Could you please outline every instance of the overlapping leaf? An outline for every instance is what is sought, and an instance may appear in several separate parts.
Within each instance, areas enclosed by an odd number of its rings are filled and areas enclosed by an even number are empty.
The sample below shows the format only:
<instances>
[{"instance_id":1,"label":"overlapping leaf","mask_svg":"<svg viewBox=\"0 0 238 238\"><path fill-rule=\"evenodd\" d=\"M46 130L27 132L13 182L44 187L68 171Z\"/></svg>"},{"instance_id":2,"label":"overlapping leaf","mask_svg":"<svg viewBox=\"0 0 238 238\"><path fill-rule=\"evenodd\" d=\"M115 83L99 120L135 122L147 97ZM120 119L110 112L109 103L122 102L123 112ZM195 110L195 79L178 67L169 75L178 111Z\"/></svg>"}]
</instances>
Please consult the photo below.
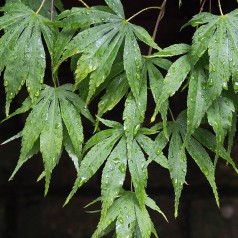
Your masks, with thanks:
<instances>
[{"instance_id":1,"label":"overlapping leaf","mask_svg":"<svg viewBox=\"0 0 238 238\"><path fill-rule=\"evenodd\" d=\"M26 121L26 123L22 132L22 145L20 157L17 165L11 177L12 178L21 166L36 153L41 152L42 154L44 165L44 172L46 180L46 186L45 193L47 193L50 181L52 171L58 162L63 148L64 146L75 165L76 169L78 169L81 157L81 152L83 140L83 129L81 123L80 112L90 119L91 117L90 113L86 110L85 104L80 100L74 100L78 98L78 96L71 92L72 88L72 85L66 84L66 85L56 88L45 86L41 92L38 100L34 106ZM75 106L76 102L78 106Z\"/></svg>"},{"instance_id":2,"label":"overlapping leaf","mask_svg":"<svg viewBox=\"0 0 238 238\"><path fill-rule=\"evenodd\" d=\"M0 19L0 29L6 29L3 35L0 39L0 55L1 59L0 66L0 72L2 72L6 66L4 77L4 83L6 90L6 94L7 98L6 103L6 114L8 114L11 101L26 82L27 89L30 95L31 99L36 100L42 87L46 64L45 57L45 52L42 40L42 32L45 37L46 42L48 46L52 45L53 35L52 30L44 23L49 20L40 15L36 15L34 11L21 3L12 4L7 4L0 10L6 12ZM47 39L51 37L51 40Z\"/></svg>"},{"instance_id":3,"label":"overlapping leaf","mask_svg":"<svg viewBox=\"0 0 238 238\"><path fill-rule=\"evenodd\" d=\"M160 111L161 113L165 122L166 122L166 113L169 105L165 106L168 99L168 98L172 96L177 92L181 85L187 77L192 67L190 60L189 54L185 54L179 58L170 66L161 86L161 93L158 98L156 104L155 112L154 113L151 120L154 121L156 116ZM168 56L170 56L187 53L189 49L190 48L186 45L176 45L171 48L175 50L173 51L169 49L164 49L164 51L162 51L161 56L164 54ZM150 56L153 57L160 57L160 55L154 54L156 55ZM177 52L176 48L178 48Z\"/></svg>"},{"instance_id":4,"label":"overlapping leaf","mask_svg":"<svg viewBox=\"0 0 238 238\"><path fill-rule=\"evenodd\" d=\"M134 97L138 100L141 82L140 75L142 67L142 58L139 46L136 39L138 39L155 48L159 49L147 32L142 28L134 25L125 20L123 10L120 1L108 1L108 4L116 14L92 8L75 8L60 15L58 19L60 20L58 24L65 27L72 26L70 27L80 28L94 24L99 23L92 27L84 29L74 37L67 47L62 57L61 62L66 59L76 54L81 53L81 56L78 61L76 72L76 86L90 74L89 83L89 92L87 102L89 102L95 91L105 80L111 71L112 65L116 58L120 48L124 47L123 61L124 67L129 85L133 93ZM116 10L115 6L120 8Z\"/></svg>"},{"instance_id":5,"label":"overlapping leaf","mask_svg":"<svg viewBox=\"0 0 238 238\"><path fill-rule=\"evenodd\" d=\"M221 93L223 88L227 88L227 84L230 78L237 78L237 73L238 61L237 56L238 50L237 45L238 39L236 23L238 22L237 11L235 10L225 15L219 16L213 15L209 13L203 13L196 15L192 18L188 24L191 24L192 26L199 27L196 31L193 38L192 49L191 53L193 64L194 64L203 56L205 52L208 52L209 58L209 78L208 82L209 86L207 91L208 99L211 105L213 100L215 100ZM234 89L237 87L235 79L233 82Z\"/></svg>"},{"instance_id":6,"label":"overlapping leaf","mask_svg":"<svg viewBox=\"0 0 238 238\"><path fill-rule=\"evenodd\" d=\"M234 104L232 100L228 98L225 94L223 94L216 99L208 110L207 112L207 116L209 124L212 126L216 134L217 139L218 151L222 145L223 145L225 137L230 130L231 130L233 117L235 110Z\"/></svg>"},{"instance_id":7,"label":"overlapping leaf","mask_svg":"<svg viewBox=\"0 0 238 238\"><path fill-rule=\"evenodd\" d=\"M155 231L153 224L147 211L145 205L142 210L137 199L134 193L130 192L123 192L120 197L116 200L110 208L104 220L101 220L98 225L98 227L93 236L94 238L101 237L110 231L116 228L116 233L117 237L142 237L149 238L153 232L156 237L158 237ZM159 212L164 216L160 209L153 200L147 197L146 201L146 205L151 208Z\"/></svg>"},{"instance_id":8,"label":"overlapping leaf","mask_svg":"<svg viewBox=\"0 0 238 238\"><path fill-rule=\"evenodd\" d=\"M42 2L42 0L6 0L7 5L8 4L15 3L22 3L26 5L32 9L33 11L37 11L40 6ZM43 16L47 18L50 18L51 6L50 1L46 1L42 7L39 13ZM54 0L54 4L57 9L61 11L65 10L64 9L63 4L61 0ZM54 9L54 15L57 14L56 9Z\"/></svg>"},{"instance_id":9,"label":"overlapping leaf","mask_svg":"<svg viewBox=\"0 0 238 238\"><path fill-rule=\"evenodd\" d=\"M198 128L194 133L194 135L189 137L186 143L184 145L185 138L187 131L187 122L186 111L183 111L175 122L168 122L168 136L172 135L168 142L162 130L155 140L154 153L160 154L165 147L167 143L169 143L168 163L168 167L173 184L175 192L175 217L178 213L178 208L179 200L183 186L185 182L185 177L187 172L187 168L186 164L187 159L186 150L192 158L197 164L209 182L215 196L217 203L219 204L218 196L215 181L214 173L215 169L212 161L208 153L205 148L209 149L216 153L217 152L216 147L216 137L208 131L204 129L201 129L205 132L201 132ZM224 148L220 146L219 154L222 158L233 166L237 172L236 166Z\"/></svg>"}]
</instances>

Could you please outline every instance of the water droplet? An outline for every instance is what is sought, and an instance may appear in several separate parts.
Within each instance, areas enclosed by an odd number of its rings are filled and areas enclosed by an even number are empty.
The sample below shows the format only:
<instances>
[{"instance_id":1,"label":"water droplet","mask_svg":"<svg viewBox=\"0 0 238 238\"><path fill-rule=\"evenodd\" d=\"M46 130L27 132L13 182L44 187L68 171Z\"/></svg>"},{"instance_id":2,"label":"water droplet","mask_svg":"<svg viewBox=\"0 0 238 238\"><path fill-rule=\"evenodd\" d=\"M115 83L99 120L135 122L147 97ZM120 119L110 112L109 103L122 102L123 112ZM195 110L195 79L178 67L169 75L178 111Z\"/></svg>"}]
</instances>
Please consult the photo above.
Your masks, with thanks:
<instances>
[{"instance_id":1,"label":"water droplet","mask_svg":"<svg viewBox=\"0 0 238 238\"><path fill-rule=\"evenodd\" d=\"M39 97L40 93L38 90L35 94L36 97Z\"/></svg>"},{"instance_id":2,"label":"water droplet","mask_svg":"<svg viewBox=\"0 0 238 238\"><path fill-rule=\"evenodd\" d=\"M237 92L238 92L238 82L234 82L233 85L234 91Z\"/></svg>"},{"instance_id":3,"label":"water droplet","mask_svg":"<svg viewBox=\"0 0 238 238\"><path fill-rule=\"evenodd\" d=\"M118 221L122 224L124 223L124 221L122 217L118 217Z\"/></svg>"},{"instance_id":4,"label":"water droplet","mask_svg":"<svg viewBox=\"0 0 238 238\"><path fill-rule=\"evenodd\" d=\"M118 158L114 158L113 160L115 164L118 164L120 162L120 158L116 157Z\"/></svg>"},{"instance_id":5,"label":"water droplet","mask_svg":"<svg viewBox=\"0 0 238 238\"><path fill-rule=\"evenodd\" d=\"M107 223L107 225L110 225L112 223L112 219L109 219Z\"/></svg>"},{"instance_id":6,"label":"water droplet","mask_svg":"<svg viewBox=\"0 0 238 238\"><path fill-rule=\"evenodd\" d=\"M228 86L227 82L223 82L222 86L224 90L228 90Z\"/></svg>"},{"instance_id":7,"label":"water droplet","mask_svg":"<svg viewBox=\"0 0 238 238\"><path fill-rule=\"evenodd\" d=\"M4 81L4 85L6 88L9 84L9 83L6 79L6 81Z\"/></svg>"},{"instance_id":8,"label":"water droplet","mask_svg":"<svg viewBox=\"0 0 238 238\"><path fill-rule=\"evenodd\" d=\"M209 174L208 170L205 169L204 172L204 173L207 177Z\"/></svg>"},{"instance_id":9,"label":"water droplet","mask_svg":"<svg viewBox=\"0 0 238 238\"><path fill-rule=\"evenodd\" d=\"M209 86L212 86L213 84L213 79L211 77L209 80Z\"/></svg>"},{"instance_id":10,"label":"water droplet","mask_svg":"<svg viewBox=\"0 0 238 238\"><path fill-rule=\"evenodd\" d=\"M134 133L135 136L137 134L139 129L140 129L140 125L137 125L134 129L133 133Z\"/></svg>"},{"instance_id":11,"label":"water droplet","mask_svg":"<svg viewBox=\"0 0 238 238\"><path fill-rule=\"evenodd\" d=\"M119 169L121 173L125 173L126 171L126 166L123 162L119 167Z\"/></svg>"},{"instance_id":12,"label":"water droplet","mask_svg":"<svg viewBox=\"0 0 238 238\"><path fill-rule=\"evenodd\" d=\"M159 155L162 151L163 150L159 149L156 151L156 155Z\"/></svg>"}]
</instances>

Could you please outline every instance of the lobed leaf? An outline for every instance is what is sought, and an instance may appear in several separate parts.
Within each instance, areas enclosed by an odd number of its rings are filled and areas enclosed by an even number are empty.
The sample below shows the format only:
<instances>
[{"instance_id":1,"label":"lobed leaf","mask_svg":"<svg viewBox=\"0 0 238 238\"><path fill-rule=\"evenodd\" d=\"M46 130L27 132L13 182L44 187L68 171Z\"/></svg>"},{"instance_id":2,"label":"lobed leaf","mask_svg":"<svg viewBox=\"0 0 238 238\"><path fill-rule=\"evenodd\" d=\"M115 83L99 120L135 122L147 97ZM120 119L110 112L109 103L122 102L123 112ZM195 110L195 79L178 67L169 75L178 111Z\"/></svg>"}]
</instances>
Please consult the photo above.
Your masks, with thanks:
<instances>
[{"instance_id":1,"label":"lobed leaf","mask_svg":"<svg viewBox=\"0 0 238 238\"><path fill-rule=\"evenodd\" d=\"M124 182L126 172L127 164L126 143L125 138L122 138L115 147L108 158L103 170L102 175L101 187L102 195L102 218L106 215L108 208L112 205L115 198L116 198L120 191Z\"/></svg>"}]
</instances>

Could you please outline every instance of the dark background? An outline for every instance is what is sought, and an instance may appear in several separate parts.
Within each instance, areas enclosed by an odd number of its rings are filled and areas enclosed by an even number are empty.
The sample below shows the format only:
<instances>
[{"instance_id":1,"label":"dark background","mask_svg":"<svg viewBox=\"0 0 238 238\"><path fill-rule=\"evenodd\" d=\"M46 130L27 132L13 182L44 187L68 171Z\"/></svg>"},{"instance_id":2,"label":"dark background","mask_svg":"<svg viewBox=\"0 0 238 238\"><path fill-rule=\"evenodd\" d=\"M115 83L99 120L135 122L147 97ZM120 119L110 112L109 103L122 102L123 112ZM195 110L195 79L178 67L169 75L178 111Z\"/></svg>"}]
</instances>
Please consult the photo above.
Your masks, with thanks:
<instances>
[{"instance_id":1,"label":"dark background","mask_svg":"<svg viewBox=\"0 0 238 238\"><path fill-rule=\"evenodd\" d=\"M64 154L54 172L49 193L45 199L43 195L44 189L44 182L35 182L43 169L41 156L39 155L27 162L12 181L7 181L17 162L20 150L20 141L18 140L0 147L0 238L77 238L89 238L96 227L99 216L98 214L87 214L82 207L100 195L100 173L96 174L74 197L64 209L62 206L76 178L76 173L69 158ZM168 172L155 165L149 167L148 193L154 198L168 217L169 224L164 221L159 214L151 213L160 238L238 238L238 176L221 161L218 165L216 174L218 189L221 199L221 209L217 208L211 191L206 180L193 162L189 159L187 181L190 186L185 186L181 198L179 219L173 219L174 203L173 191ZM199 12L199 0L183 0L183 6L179 9L177 0L168 0L165 16L159 27L156 41L162 48L171 44L183 42L190 43L194 29L188 27L180 32L179 28L195 14ZM0 143L22 130L25 119L25 115L20 115L0 125ZM160 5L162 1L154 0L128 1L123 0L127 17L146 7ZM132 22L143 26L152 34L158 13L157 9L139 15ZM171 107L175 114L182 110L186 106L185 95L180 95L173 98ZM5 98L3 80L0 80L0 120L4 118L4 108ZM223 0L222 5L225 13L235 9L237 0ZM66 62L61 73L62 79L66 81L72 77ZM75 0L64 0L66 8L81 5ZM238 163L238 145L237 140L232 152L233 159ZM18 96L14 102L12 109L20 105L24 96ZM212 0L212 9L214 13L218 13L217 0ZM87 0L88 5L103 4L103 1ZM121 121L121 115L114 111L111 115ZM85 130L85 134L91 134L92 128L87 126ZM145 53L149 50L143 47ZM50 77L46 74L46 81ZM205 11L209 7L205 5Z\"/></svg>"}]
</instances>

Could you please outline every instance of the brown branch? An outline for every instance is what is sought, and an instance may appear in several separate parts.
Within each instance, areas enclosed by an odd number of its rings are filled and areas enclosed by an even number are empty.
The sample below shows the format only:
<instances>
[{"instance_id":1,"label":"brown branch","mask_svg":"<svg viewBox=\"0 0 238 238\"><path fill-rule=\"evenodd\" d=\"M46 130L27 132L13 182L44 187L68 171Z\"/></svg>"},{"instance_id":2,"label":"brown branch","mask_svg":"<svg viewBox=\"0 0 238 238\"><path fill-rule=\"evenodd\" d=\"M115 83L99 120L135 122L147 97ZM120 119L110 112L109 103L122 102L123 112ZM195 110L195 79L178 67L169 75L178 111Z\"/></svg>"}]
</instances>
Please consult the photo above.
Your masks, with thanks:
<instances>
[{"instance_id":1,"label":"brown branch","mask_svg":"<svg viewBox=\"0 0 238 238\"><path fill-rule=\"evenodd\" d=\"M202 4L201 5L199 13L203 12L204 8L204 6L207 0L204 0Z\"/></svg>"},{"instance_id":2,"label":"brown branch","mask_svg":"<svg viewBox=\"0 0 238 238\"><path fill-rule=\"evenodd\" d=\"M161 9L156 22L153 34L152 39L155 41L157 34L158 28L161 21L164 16L166 3L167 3L167 0L164 0L161 6ZM153 48L151 47L150 46L148 53L149 56L152 52Z\"/></svg>"},{"instance_id":3,"label":"brown branch","mask_svg":"<svg viewBox=\"0 0 238 238\"><path fill-rule=\"evenodd\" d=\"M50 13L50 20L53 21L54 19L54 0L51 0Z\"/></svg>"}]
</instances>

